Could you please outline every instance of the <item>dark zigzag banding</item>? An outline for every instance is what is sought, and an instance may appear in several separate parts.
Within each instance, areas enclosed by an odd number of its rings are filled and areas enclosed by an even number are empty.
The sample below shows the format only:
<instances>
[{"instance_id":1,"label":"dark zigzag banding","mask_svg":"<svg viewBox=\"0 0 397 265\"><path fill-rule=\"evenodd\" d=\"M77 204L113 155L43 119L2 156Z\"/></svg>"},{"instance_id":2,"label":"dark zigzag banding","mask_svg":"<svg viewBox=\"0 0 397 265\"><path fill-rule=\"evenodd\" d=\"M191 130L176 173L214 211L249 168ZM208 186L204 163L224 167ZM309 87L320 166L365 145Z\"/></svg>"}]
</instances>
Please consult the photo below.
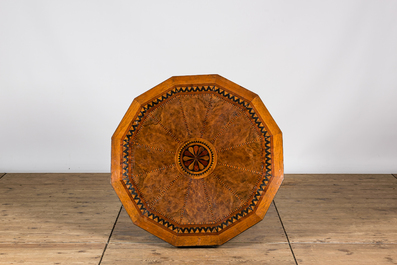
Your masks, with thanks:
<instances>
[{"instance_id":1,"label":"dark zigzag banding","mask_svg":"<svg viewBox=\"0 0 397 265\"><path fill-rule=\"evenodd\" d=\"M144 215L153 220L163 225L167 228L175 232L182 233L216 233L224 229L246 215L253 211L255 206L259 200L260 197L266 186L268 179L266 175L264 180L261 184L253 199L248 207L240 212L234 215L219 225L215 227L179 227L148 211L145 207L131 183L127 180L127 187L131 193L133 199L137 205Z\"/></svg>"}]
</instances>

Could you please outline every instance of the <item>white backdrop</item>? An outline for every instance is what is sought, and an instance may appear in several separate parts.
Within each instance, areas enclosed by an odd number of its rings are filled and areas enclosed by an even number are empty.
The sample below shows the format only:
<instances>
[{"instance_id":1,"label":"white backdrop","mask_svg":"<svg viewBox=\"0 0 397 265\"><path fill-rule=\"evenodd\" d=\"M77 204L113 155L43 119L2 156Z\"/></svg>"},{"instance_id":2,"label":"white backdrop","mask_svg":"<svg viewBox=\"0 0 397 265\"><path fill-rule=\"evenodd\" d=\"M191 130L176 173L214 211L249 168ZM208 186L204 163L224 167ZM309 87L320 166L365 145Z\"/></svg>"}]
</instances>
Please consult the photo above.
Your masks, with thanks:
<instances>
[{"instance_id":1,"label":"white backdrop","mask_svg":"<svg viewBox=\"0 0 397 265\"><path fill-rule=\"evenodd\" d=\"M397 173L397 1L212 1L15 1L0 0L0 172L110 172L110 138L133 99L152 87L174 75L205 74L216 73L259 94L284 134L285 173Z\"/></svg>"}]
</instances>

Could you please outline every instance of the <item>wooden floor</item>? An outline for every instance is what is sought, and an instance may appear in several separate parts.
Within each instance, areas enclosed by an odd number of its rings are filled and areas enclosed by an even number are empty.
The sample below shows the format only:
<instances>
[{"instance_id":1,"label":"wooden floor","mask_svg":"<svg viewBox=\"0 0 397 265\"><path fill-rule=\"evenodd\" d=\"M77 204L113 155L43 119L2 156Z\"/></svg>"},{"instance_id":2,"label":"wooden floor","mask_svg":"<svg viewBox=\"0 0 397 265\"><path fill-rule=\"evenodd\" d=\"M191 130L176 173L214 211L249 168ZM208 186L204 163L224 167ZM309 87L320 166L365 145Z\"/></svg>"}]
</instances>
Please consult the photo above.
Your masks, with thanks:
<instances>
[{"instance_id":1,"label":"wooden floor","mask_svg":"<svg viewBox=\"0 0 397 265\"><path fill-rule=\"evenodd\" d=\"M397 264L397 174L373 175L287 175L277 195L264 220L220 247L212 248L176 248L133 225L111 187L109 174L0 174L0 264L187 264L300 264L344 264L348 265L363 264Z\"/></svg>"}]
</instances>

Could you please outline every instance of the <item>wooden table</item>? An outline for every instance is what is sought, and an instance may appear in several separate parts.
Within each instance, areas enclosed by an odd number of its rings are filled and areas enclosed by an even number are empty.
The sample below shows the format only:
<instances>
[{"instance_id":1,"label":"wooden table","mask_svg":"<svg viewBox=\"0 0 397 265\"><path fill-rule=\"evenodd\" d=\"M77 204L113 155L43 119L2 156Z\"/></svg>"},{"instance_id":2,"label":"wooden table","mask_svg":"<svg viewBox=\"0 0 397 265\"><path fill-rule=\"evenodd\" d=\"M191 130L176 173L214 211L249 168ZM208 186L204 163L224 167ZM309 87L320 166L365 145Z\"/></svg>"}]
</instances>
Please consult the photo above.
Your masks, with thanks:
<instances>
[{"instance_id":1,"label":"wooden table","mask_svg":"<svg viewBox=\"0 0 397 265\"><path fill-rule=\"evenodd\" d=\"M133 222L137 225L164 240L176 246L221 245L263 219L283 179L283 156L281 131L258 96L246 89L218 75L173 77L136 98L131 105L112 138L112 185Z\"/></svg>"}]
</instances>

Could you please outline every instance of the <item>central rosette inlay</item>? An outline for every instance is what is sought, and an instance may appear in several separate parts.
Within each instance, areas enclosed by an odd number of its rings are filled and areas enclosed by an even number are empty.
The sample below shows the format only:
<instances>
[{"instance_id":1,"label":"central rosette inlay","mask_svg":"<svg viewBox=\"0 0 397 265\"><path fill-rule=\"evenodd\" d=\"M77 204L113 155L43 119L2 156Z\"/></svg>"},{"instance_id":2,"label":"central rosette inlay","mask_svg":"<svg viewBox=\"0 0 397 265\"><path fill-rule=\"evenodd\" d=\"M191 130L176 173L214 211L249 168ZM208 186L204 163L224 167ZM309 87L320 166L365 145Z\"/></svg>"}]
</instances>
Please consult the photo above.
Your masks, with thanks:
<instances>
[{"instance_id":1,"label":"central rosette inlay","mask_svg":"<svg viewBox=\"0 0 397 265\"><path fill-rule=\"evenodd\" d=\"M183 164L187 169L191 171L198 172L203 171L209 164L209 153L207 149L203 146L201 145L193 145L187 147L183 150L182 155Z\"/></svg>"},{"instance_id":2,"label":"central rosette inlay","mask_svg":"<svg viewBox=\"0 0 397 265\"><path fill-rule=\"evenodd\" d=\"M192 139L186 142L179 147L177 152L176 159L179 171L193 178L202 178L208 176L212 172L215 167L216 161L216 154L215 149L211 143L203 139L198 138L196 139Z\"/></svg>"}]
</instances>

